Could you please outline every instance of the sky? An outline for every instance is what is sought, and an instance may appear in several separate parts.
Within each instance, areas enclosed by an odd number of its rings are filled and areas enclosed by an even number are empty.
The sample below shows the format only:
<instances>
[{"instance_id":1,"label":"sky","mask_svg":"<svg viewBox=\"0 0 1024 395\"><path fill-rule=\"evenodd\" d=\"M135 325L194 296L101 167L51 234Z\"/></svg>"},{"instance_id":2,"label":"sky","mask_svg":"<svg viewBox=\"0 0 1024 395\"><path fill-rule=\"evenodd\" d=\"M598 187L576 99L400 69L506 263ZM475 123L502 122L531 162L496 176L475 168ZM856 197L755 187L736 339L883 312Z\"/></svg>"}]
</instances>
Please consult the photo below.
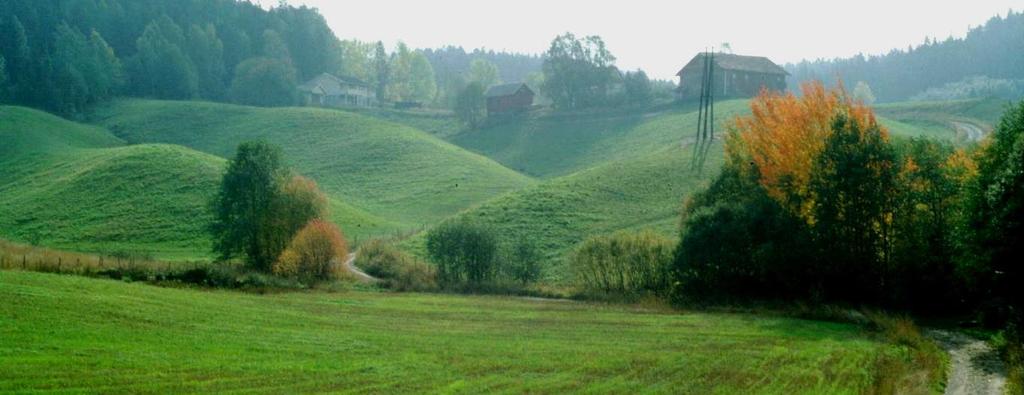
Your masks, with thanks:
<instances>
[{"instance_id":1,"label":"sky","mask_svg":"<svg viewBox=\"0 0 1024 395\"><path fill-rule=\"evenodd\" d=\"M779 64L807 59L846 57L858 54L878 54L922 43L926 37L941 38L965 36L969 26L979 26L995 15L1005 15L1011 8L1017 11L1024 9L1024 0L862 0L841 2L820 0L728 1L674 1L634 0L613 2L594 0L519 0L507 1L479 0L287 0L293 6L306 5L318 8L339 38L383 42L390 48L400 40L414 48L433 48L449 45L538 54L545 51L555 36L568 31L578 35L600 35L616 58L620 69L643 69L656 78L670 79L693 55L707 47L728 43L736 54L767 56ZM254 0L267 6L276 5L279 0Z\"/></svg>"}]
</instances>

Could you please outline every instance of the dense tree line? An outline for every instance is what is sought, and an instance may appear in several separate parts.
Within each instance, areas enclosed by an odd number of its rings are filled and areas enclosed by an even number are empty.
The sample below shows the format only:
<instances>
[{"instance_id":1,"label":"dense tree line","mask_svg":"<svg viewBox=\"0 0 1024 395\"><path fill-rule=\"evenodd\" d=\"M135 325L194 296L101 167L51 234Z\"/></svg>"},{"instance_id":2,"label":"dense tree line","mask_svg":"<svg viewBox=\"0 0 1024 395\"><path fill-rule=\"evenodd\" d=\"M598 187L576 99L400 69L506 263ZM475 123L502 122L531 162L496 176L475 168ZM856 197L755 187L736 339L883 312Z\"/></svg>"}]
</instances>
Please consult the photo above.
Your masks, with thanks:
<instances>
[{"instance_id":1,"label":"dense tree line","mask_svg":"<svg viewBox=\"0 0 1024 395\"><path fill-rule=\"evenodd\" d=\"M267 11L250 3L231 0L155 0L142 2L127 0L9 0L0 11L0 57L5 58L9 102L67 113L80 111L84 107L115 95L128 95L168 99L196 99L221 100L229 97L229 88L269 76L279 84L294 83L337 68L342 52L340 42L333 34L320 14L313 8L282 6ZM280 86L272 85L263 95L279 96ZM239 91L261 90L262 84L253 87L238 87ZM277 102L287 101L289 97L278 97ZM236 78L242 65L242 79Z\"/></svg>"},{"instance_id":2,"label":"dense tree line","mask_svg":"<svg viewBox=\"0 0 1024 395\"><path fill-rule=\"evenodd\" d=\"M566 33L555 37L544 57L543 70L539 84L542 92L552 103L555 108L562 110L576 110L597 107L618 107L643 106L656 99L669 99L675 87L674 83L663 81L651 81L643 70L623 72L614 65L616 59L599 36L590 36L579 38L571 33Z\"/></svg>"},{"instance_id":3,"label":"dense tree line","mask_svg":"<svg viewBox=\"0 0 1024 395\"><path fill-rule=\"evenodd\" d=\"M819 79L831 85L839 81L863 81L871 87L880 101L896 101L905 100L928 89L964 80L973 76L985 76L996 79L1019 80L1024 79L1024 22L1024 13L1009 11L1005 17L995 16L984 25L971 29L964 38L951 38L941 41L928 37L923 44L903 50L895 49L884 55L859 55L844 59L808 61L784 66L793 75L789 80L791 90L797 91L801 83Z\"/></svg>"},{"instance_id":4,"label":"dense tree line","mask_svg":"<svg viewBox=\"0 0 1024 395\"><path fill-rule=\"evenodd\" d=\"M801 98L791 94L764 94L752 102L752 115L736 119L727 141L727 163L709 187L688 201L672 270L677 297L696 301L762 299L862 304L945 315L978 311L992 323L1002 323L1011 317L1020 317L1021 299L1012 287L1020 281L1019 253L1021 237L1022 139L1024 135L1024 103L1008 110L990 143L973 152L929 139L891 139L868 108L841 90L827 90L819 83L804 86Z\"/></svg>"},{"instance_id":5,"label":"dense tree line","mask_svg":"<svg viewBox=\"0 0 1024 395\"><path fill-rule=\"evenodd\" d=\"M540 72L543 59L539 56L480 49L467 51L461 47L449 46L443 48L433 49L424 49L423 53L431 64L436 74L438 90L437 104L448 106L454 104L455 96L471 82L479 82L485 89L494 84L502 82L529 82L532 75ZM481 75L481 71L493 71L495 75ZM538 89L537 85L531 88ZM491 70L482 70L486 68Z\"/></svg>"}]
</instances>

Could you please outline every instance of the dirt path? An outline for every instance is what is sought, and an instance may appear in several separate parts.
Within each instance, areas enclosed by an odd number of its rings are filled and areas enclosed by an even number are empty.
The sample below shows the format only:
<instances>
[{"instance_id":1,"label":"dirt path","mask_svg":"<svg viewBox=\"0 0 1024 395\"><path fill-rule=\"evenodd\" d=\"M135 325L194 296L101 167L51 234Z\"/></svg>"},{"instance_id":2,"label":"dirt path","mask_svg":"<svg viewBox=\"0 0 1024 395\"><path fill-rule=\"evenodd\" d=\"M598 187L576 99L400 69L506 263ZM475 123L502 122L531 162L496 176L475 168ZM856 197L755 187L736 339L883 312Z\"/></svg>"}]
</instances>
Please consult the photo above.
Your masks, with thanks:
<instances>
[{"instance_id":1,"label":"dirt path","mask_svg":"<svg viewBox=\"0 0 1024 395\"><path fill-rule=\"evenodd\" d=\"M948 395L1001 395L1005 393L1006 375L1005 367L996 351L987 343L960 333L942 330L929 330L928 335L939 343L950 355L950 370L945 392Z\"/></svg>"},{"instance_id":2,"label":"dirt path","mask_svg":"<svg viewBox=\"0 0 1024 395\"><path fill-rule=\"evenodd\" d=\"M986 132L982 128L977 125L971 123L958 121L951 121L952 125L956 129L957 133L966 136L968 141L979 141L985 136Z\"/></svg>"},{"instance_id":3,"label":"dirt path","mask_svg":"<svg viewBox=\"0 0 1024 395\"><path fill-rule=\"evenodd\" d=\"M376 283L381 280L367 274L355 266L354 262L357 256L357 252L352 252L347 258L343 265L347 271L351 273L358 281L365 283Z\"/></svg>"}]
</instances>

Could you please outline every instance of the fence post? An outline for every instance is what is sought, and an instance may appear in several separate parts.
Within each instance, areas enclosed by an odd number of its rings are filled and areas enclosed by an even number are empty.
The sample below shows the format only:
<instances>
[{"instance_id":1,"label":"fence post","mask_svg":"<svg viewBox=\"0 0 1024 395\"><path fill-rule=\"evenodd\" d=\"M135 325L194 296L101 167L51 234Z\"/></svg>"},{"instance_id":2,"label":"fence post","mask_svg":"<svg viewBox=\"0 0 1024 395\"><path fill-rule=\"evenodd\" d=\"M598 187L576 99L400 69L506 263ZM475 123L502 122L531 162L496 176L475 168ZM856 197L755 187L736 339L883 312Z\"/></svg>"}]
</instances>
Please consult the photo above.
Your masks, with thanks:
<instances>
[{"instance_id":1,"label":"fence post","mask_svg":"<svg viewBox=\"0 0 1024 395\"><path fill-rule=\"evenodd\" d=\"M27 256L23 254L22 267L23 270L27 269L26 257Z\"/></svg>"}]
</instances>

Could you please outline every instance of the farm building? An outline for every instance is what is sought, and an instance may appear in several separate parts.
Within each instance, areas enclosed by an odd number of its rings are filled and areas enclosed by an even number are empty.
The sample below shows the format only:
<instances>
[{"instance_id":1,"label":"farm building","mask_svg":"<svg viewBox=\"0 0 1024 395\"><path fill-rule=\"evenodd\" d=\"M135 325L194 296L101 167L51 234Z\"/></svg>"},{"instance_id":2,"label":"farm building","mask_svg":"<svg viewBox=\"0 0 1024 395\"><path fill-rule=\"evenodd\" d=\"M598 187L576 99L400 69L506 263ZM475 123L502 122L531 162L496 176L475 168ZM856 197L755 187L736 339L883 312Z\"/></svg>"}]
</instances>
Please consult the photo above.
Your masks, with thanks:
<instances>
[{"instance_id":1,"label":"farm building","mask_svg":"<svg viewBox=\"0 0 1024 395\"><path fill-rule=\"evenodd\" d=\"M337 77L330 74L324 73L299 86L298 89L303 98L303 103L308 106L329 107L370 107L378 105L376 94L370 85L357 79L348 77Z\"/></svg>"},{"instance_id":2,"label":"farm building","mask_svg":"<svg viewBox=\"0 0 1024 395\"><path fill-rule=\"evenodd\" d=\"M535 94L525 83L511 83L509 84L494 85L488 88L485 94L487 101L487 106L488 114L503 114L524 112L528 110L532 107Z\"/></svg>"},{"instance_id":3,"label":"farm building","mask_svg":"<svg viewBox=\"0 0 1024 395\"><path fill-rule=\"evenodd\" d=\"M786 89L786 78L789 74L784 69L765 57L716 53L713 57L713 80L714 97L719 98L740 98L756 96L763 88L780 91ZM704 78L705 52L696 56L676 74L680 79L677 96L681 101L700 98L701 84Z\"/></svg>"}]
</instances>

